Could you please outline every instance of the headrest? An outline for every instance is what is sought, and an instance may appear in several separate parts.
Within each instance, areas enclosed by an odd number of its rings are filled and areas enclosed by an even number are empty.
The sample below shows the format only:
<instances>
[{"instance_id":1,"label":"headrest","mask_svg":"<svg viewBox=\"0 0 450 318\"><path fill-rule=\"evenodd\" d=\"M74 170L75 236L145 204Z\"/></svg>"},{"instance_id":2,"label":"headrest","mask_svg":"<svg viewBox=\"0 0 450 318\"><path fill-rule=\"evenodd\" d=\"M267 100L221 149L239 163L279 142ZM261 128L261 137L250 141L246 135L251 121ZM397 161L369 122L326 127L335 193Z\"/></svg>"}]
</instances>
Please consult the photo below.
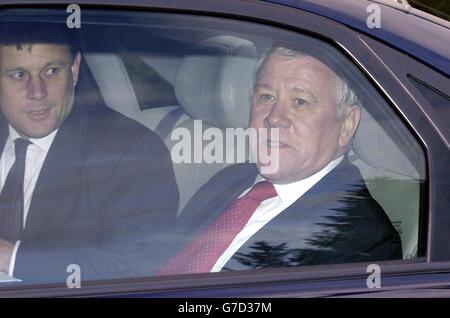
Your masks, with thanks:
<instances>
[{"instance_id":1,"label":"headrest","mask_svg":"<svg viewBox=\"0 0 450 318\"><path fill-rule=\"evenodd\" d=\"M175 82L175 92L180 105L186 113L195 119L200 119L212 125L225 128L230 127L247 127L249 122L250 102L250 94L257 57L256 47L249 41L233 36L217 36L205 40L199 43L195 49L183 59L177 71Z\"/></svg>"}]
</instances>

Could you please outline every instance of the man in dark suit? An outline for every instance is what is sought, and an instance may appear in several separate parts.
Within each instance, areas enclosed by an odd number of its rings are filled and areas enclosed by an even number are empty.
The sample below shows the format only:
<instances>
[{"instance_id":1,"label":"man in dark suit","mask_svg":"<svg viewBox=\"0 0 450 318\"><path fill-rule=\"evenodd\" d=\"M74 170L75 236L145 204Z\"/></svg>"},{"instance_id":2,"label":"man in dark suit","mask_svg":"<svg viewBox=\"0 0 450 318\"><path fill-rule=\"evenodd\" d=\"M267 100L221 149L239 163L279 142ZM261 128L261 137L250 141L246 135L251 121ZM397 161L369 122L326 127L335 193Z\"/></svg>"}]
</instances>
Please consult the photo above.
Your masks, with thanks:
<instances>
[{"instance_id":1,"label":"man in dark suit","mask_svg":"<svg viewBox=\"0 0 450 318\"><path fill-rule=\"evenodd\" d=\"M360 117L360 101L347 83L322 61L304 53L283 47L275 47L268 51L258 70L253 92L250 122L250 128L266 130L267 134L258 134L251 141L251 148L257 164L241 164L230 166L217 174L197 192L182 212L175 237L173 255L158 273L159 275L259 268L389 260L402 258L401 242L399 236L381 207L371 196L358 169L349 163L346 157L348 146L357 128ZM269 155L277 161L277 170L261 154L260 149L268 149Z\"/></svg>"},{"instance_id":2,"label":"man in dark suit","mask_svg":"<svg viewBox=\"0 0 450 318\"><path fill-rule=\"evenodd\" d=\"M27 283L48 282L65 282L71 272L70 264L79 265L81 280L92 280L143 276L148 274L151 263L152 238L161 226L177 213L178 193L168 150L157 135L143 126L113 111L97 100L93 102L80 91L75 94L82 56L64 30L56 27L34 24L28 28L18 24L6 32L4 24L0 43L0 147L2 151L0 161L0 270Z\"/></svg>"}]
</instances>

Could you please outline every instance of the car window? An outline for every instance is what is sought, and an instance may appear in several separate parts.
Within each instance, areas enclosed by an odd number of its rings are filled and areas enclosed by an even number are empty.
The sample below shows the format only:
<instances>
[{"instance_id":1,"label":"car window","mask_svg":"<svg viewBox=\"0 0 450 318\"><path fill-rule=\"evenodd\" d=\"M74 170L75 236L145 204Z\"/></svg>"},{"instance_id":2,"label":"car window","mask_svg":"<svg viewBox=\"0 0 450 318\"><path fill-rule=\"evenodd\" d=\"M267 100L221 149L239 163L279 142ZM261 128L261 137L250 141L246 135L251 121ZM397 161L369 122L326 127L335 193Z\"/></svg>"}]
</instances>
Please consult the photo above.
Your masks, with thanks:
<instances>
[{"instance_id":1,"label":"car window","mask_svg":"<svg viewBox=\"0 0 450 318\"><path fill-rule=\"evenodd\" d=\"M450 121L450 97L444 93L435 88L414 76L410 74L408 77L418 90L427 100L430 104L437 112L440 115L444 122L448 124Z\"/></svg>"},{"instance_id":2,"label":"car window","mask_svg":"<svg viewBox=\"0 0 450 318\"><path fill-rule=\"evenodd\" d=\"M66 28L66 10L10 10L0 14L1 31L0 92L3 150L0 164L2 193L10 188L10 176L24 170L24 197L7 201L9 211L21 211L20 217L11 212L1 218L0 241L11 253L3 255L1 272L20 281L0 283L0 287L22 284L60 283L72 286L83 282L209 272L296 267L418 258L417 249L427 242L419 241L419 225L426 197L426 160L422 146L387 100L346 55L329 43L314 36L256 23L223 18L181 14L83 9L81 29ZM18 135L31 142L33 148L21 155L12 137ZM45 39L49 26L62 38ZM19 158L25 158L25 169L19 165Z\"/></svg>"}]
</instances>

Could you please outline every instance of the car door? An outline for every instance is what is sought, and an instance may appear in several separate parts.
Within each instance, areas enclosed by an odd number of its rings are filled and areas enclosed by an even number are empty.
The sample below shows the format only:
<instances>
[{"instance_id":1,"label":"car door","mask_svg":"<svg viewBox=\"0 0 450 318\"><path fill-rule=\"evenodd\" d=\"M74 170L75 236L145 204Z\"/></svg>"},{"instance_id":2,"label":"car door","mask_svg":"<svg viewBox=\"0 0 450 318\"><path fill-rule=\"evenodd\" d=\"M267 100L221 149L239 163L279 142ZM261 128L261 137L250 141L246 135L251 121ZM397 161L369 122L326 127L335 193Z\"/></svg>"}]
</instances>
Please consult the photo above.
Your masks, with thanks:
<instances>
[{"instance_id":1,"label":"car door","mask_svg":"<svg viewBox=\"0 0 450 318\"><path fill-rule=\"evenodd\" d=\"M249 254L244 256L254 269L208 273L111 279L106 282L82 281L82 288L70 288L61 283L52 286L0 285L0 295L9 297L22 296L102 296L189 297L276 297L368 295L384 292L395 296L397 290L413 290L417 288L431 288L449 285L450 247L447 242L450 219L448 215L450 183L446 177L450 171L448 164L450 160L448 118L448 76L361 30L356 30L313 12L261 1L170 1L128 2L126 8L116 3L106 1L79 3L81 8L81 30L85 29L86 45L84 54L94 82L110 107L156 131L171 151L179 145L173 137L173 131L193 133L192 145L203 134L195 135L196 120L203 120L203 131L210 128L219 131L235 127L224 119L231 112L223 112L216 100L208 99L203 110L196 110L210 92L200 90L193 84L222 75L232 82L231 88L251 89L252 79L250 64L256 64L267 48L277 43L305 42L314 49L312 55L324 52L325 59L335 57L342 70L359 85L369 106L363 109L361 123L348 156L352 163L359 168L371 194L382 207L402 239L403 259L366 262L331 263L306 266L262 266ZM193 156L192 162L173 162L183 206L198 192L208 180L230 163L226 160L210 162L203 157L197 162ZM231 36L234 41L253 48L236 52L237 56L244 59L240 74L225 75L223 67L217 67L217 51L195 51L210 41L224 41ZM47 13L34 9L2 9L4 17L19 15L22 10L41 19L48 19ZM169 244L171 232L177 225L166 224L159 243ZM429 90L447 103L440 107L426 94ZM158 88L151 99L144 93L156 84ZM202 73L201 65L206 65L218 73ZM117 81L123 95L111 86L111 80ZM121 97L127 106L117 110L113 105L125 105L116 101ZM234 117L248 117L248 108L240 114ZM56 15L63 20L62 5ZM161 265L157 259L162 254L155 254L155 264ZM211 85L210 90L223 91ZM181 107L181 114L172 112ZM268 251L253 249L262 253Z\"/></svg>"}]
</instances>

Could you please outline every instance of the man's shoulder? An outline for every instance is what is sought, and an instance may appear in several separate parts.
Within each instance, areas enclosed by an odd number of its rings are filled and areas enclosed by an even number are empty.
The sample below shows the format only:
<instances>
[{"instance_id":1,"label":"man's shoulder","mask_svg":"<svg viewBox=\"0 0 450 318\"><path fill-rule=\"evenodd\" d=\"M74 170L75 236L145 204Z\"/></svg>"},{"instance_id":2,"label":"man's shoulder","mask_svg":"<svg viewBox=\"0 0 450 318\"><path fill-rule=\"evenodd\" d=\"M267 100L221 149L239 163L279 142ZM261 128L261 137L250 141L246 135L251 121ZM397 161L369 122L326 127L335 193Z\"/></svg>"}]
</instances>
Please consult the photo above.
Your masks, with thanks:
<instances>
[{"instance_id":1,"label":"man's shoulder","mask_svg":"<svg viewBox=\"0 0 450 318\"><path fill-rule=\"evenodd\" d=\"M344 162L342 171L337 172L343 176L345 176L346 181L341 184L343 192L338 199L340 203L345 203L343 210L349 216L348 220L353 226L355 232L361 233L361 236L375 240L382 240L388 237L394 240L399 241L398 235L383 207L374 199L367 187L366 182L362 176L358 168L349 162ZM358 237L356 234L354 237Z\"/></svg>"},{"instance_id":2,"label":"man's shoulder","mask_svg":"<svg viewBox=\"0 0 450 318\"><path fill-rule=\"evenodd\" d=\"M135 120L129 118L113 110L106 106L91 111L87 115L87 140L98 144L99 145L109 145L115 148L129 146L137 142L144 142L151 147L166 148L163 142L155 132Z\"/></svg>"},{"instance_id":3,"label":"man's shoulder","mask_svg":"<svg viewBox=\"0 0 450 318\"><path fill-rule=\"evenodd\" d=\"M87 116L88 120L88 128L91 131L104 131L110 133L114 133L125 136L148 134L152 135L156 135L154 132L140 123L133 119L131 119L106 106L102 106L92 111L88 112Z\"/></svg>"},{"instance_id":4,"label":"man's shoulder","mask_svg":"<svg viewBox=\"0 0 450 318\"><path fill-rule=\"evenodd\" d=\"M383 224L388 220L387 216L381 206L373 197L367 187L366 181L362 176L359 168L351 163L346 158L336 169L335 175L329 180L326 182L335 182L335 187L341 187L337 190L343 191L339 199L342 202L346 202L348 206L355 210L357 210L364 214L364 218L361 220L374 219L379 219Z\"/></svg>"}]
</instances>

